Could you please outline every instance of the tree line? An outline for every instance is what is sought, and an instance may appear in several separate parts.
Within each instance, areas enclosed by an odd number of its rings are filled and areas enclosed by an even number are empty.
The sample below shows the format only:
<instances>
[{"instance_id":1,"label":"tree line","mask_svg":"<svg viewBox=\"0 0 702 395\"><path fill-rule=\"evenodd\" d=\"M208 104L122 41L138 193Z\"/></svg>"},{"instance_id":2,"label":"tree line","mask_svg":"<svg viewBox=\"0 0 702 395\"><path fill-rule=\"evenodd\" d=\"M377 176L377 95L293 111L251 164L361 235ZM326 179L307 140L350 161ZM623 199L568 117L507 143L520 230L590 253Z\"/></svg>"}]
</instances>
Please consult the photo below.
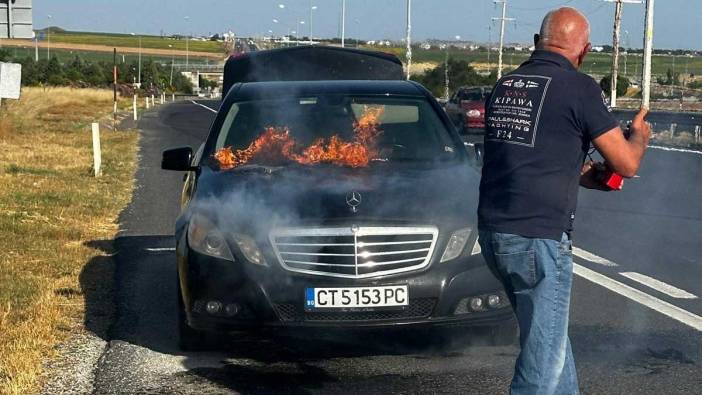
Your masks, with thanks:
<instances>
[{"instance_id":1,"label":"tree line","mask_svg":"<svg viewBox=\"0 0 702 395\"><path fill-rule=\"evenodd\" d=\"M451 95L458 88L464 86L493 86L496 82L496 71L492 71L489 75L480 75L468 61L449 58L447 62L439 64L437 67L426 71L422 74L412 77L412 79L426 87L436 97L443 97L445 92L446 78L446 66L448 66L449 94Z\"/></svg>"},{"instance_id":2,"label":"tree line","mask_svg":"<svg viewBox=\"0 0 702 395\"><path fill-rule=\"evenodd\" d=\"M32 57L18 58L13 58L8 50L0 49L0 61L21 63L22 67L22 86L67 86L104 88L111 87L113 83L113 64L109 62L85 60L78 56L74 57L70 62L61 63L56 57L35 61ZM142 60L141 75L142 89L147 92L180 92L188 94L192 93L193 86L190 81L179 72L173 72L171 81L171 67L151 60ZM129 63L117 63L117 84L129 87L138 80L139 68L138 63L136 61Z\"/></svg>"}]
</instances>

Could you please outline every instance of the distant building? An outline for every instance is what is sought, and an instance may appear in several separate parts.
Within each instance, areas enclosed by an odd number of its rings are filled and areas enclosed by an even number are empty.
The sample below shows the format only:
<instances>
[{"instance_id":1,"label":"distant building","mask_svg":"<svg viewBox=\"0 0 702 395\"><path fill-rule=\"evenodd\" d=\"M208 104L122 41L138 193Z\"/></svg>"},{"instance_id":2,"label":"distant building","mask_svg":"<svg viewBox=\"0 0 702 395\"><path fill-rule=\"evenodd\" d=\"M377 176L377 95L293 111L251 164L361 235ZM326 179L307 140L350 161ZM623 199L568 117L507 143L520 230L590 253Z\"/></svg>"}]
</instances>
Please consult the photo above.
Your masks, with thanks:
<instances>
[{"instance_id":1,"label":"distant building","mask_svg":"<svg viewBox=\"0 0 702 395\"><path fill-rule=\"evenodd\" d=\"M604 48L605 47L599 46L594 46L590 49L595 52L596 52L600 53L598 52L603 52Z\"/></svg>"},{"instance_id":2,"label":"distant building","mask_svg":"<svg viewBox=\"0 0 702 395\"><path fill-rule=\"evenodd\" d=\"M425 50L427 50L431 49L431 44L427 43L424 43L420 45L421 48Z\"/></svg>"}]
</instances>

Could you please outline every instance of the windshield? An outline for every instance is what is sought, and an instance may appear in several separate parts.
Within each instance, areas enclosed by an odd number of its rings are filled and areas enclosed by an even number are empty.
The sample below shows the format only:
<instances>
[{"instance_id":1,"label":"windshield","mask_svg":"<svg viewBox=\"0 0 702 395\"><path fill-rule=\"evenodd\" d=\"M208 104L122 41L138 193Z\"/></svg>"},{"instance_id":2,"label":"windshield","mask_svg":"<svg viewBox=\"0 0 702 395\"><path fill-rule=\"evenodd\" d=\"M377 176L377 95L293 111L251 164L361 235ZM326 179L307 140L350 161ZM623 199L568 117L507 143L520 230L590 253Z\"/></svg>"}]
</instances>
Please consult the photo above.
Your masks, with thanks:
<instances>
[{"instance_id":1,"label":"windshield","mask_svg":"<svg viewBox=\"0 0 702 395\"><path fill-rule=\"evenodd\" d=\"M234 103L229 109L217 136L213 154L216 164L222 169L230 169L245 165L283 166L290 165L314 165L327 164L349 167L366 167L376 163L445 161L456 158L458 148L432 106L424 98L370 97L359 97L343 95L318 96L241 102Z\"/></svg>"}]
</instances>

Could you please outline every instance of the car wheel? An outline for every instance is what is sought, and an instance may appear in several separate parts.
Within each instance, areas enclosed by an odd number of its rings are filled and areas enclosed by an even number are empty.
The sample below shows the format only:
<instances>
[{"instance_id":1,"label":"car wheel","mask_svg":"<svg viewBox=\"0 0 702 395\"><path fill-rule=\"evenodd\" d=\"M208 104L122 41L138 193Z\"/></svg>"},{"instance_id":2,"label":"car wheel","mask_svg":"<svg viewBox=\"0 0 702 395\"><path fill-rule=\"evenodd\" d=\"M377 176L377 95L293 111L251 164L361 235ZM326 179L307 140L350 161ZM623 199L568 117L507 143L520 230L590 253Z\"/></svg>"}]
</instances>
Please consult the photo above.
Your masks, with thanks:
<instances>
[{"instance_id":1,"label":"car wheel","mask_svg":"<svg viewBox=\"0 0 702 395\"><path fill-rule=\"evenodd\" d=\"M510 321L507 323L503 323L502 325L498 325L491 328L489 336L490 344L494 346L507 346L514 345L518 343L518 327L514 321Z\"/></svg>"},{"instance_id":2,"label":"car wheel","mask_svg":"<svg viewBox=\"0 0 702 395\"><path fill-rule=\"evenodd\" d=\"M216 346L216 334L195 329L190 327L187 322L187 318L181 292L180 283L176 275L177 283L178 317L178 342L179 348L183 351L204 351L214 349Z\"/></svg>"}]
</instances>

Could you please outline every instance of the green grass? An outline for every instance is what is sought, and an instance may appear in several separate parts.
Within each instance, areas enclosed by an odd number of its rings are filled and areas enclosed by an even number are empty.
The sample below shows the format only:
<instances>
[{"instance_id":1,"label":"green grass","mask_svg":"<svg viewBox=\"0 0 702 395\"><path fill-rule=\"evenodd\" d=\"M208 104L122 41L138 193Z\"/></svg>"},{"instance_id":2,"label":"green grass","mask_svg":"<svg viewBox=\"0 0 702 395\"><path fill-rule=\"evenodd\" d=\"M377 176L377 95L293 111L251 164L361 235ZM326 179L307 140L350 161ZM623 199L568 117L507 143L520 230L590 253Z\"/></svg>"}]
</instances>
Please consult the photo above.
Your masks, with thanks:
<instances>
[{"instance_id":1,"label":"green grass","mask_svg":"<svg viewBox=\"0 0 702 395\"><path fill-rule=\"evenodd\" d=\"M110 122L105 118L112 110L112 92L108 90L24 87L21 99L5 101L0 111L0 183L0 276L0 394L35 393L44 361L54 353L55 345L82 324L83 293L79 277L86 264L105 253L90 246L90 241L112 239L117 230L116 217L129 201L134 170L137 134L126 131L114 132L102 126L103 177L92 177L92 151L90 123L96 121ZM120 109L129 106L131 99L120 102Z\"/></svg>"},{"instance_id":2,"label":"green grass","mask_svg":"<svg viewBox=\"0 0 702 395\"><path fill-rule=\"evenodd\" d=\"M129 34L98 33L84 32L59 32L51 34L51 41L55 42L81 44L96 45L103 45L123 47L139 47L139 36L133 36ZM186 39L174 39L157 36L143 35L141 38L141 45L143 48L166 49L186 50ZM219 53L224 53L224 48L223 43L211 41L205 41L189 40L188 46L191 51Z\"/></svg>"},{"instance_id":3,"label":"green grass","mask_svg":"<svg viewBox=\"0 0 702 395\"><path fill-rule=\"evenodd\" d=\"M702 75L702 57L689 58L684 56L654 55L652 59L652 75L657 76L664 76L669 68L681 73L687 72L697 75ZM610 73L611 65L611 54L597 53L593 52L588 55L581 71L590 74L602 75ZM640 77L642 59L640 54L630 54L626 56L620 56L620 73L624 74L625 58L626 60L626 76L631 77ZM488 51L474 51L451 49L448 55L455 59L484 64L488 64ZM425 50L421 49L413 49L413 62L426 62L439 63L444 61L446 54L444 50L436 49ZM530 57L528 52L516 52L508 51L503 54L503 62L506 68L515 68ZM396 47L394 48L370 48L394 53L404 62L406 57L404 48ZM490 55L490 62L493 68L497 65L497 53L493 51Z\"/></svg>"}]
</instances>

